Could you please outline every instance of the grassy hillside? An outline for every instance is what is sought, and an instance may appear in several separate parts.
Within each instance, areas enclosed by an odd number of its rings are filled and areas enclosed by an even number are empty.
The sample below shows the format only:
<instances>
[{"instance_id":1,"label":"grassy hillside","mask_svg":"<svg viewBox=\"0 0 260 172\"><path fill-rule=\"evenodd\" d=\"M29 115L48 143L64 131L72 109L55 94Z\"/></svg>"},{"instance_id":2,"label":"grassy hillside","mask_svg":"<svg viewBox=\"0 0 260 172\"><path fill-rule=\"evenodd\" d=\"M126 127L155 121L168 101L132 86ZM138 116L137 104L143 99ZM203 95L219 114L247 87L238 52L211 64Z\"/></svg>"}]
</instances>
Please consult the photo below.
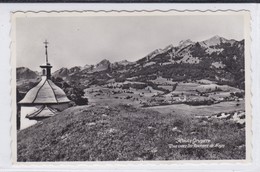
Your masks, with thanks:
<instances>
[{"instance_id":1,"label":"grassy hillside","mask_svg":"<svg viewBox=\"0 0 260 172\"><path fill-rule=\"evenodd\" d=\"M213 118L199 118L194 115L186 115L170 113L164 114L151 110L138 109L127 105L118 105L113 107L99 106L78 106L70 108L55 116L44 120L40 123L26 129L18 132L18 161L111 161L116 160L120 161L125 160L153 160L214 159L245 159L245 131L244 126L238 125L230 120ZM175 148L183 142L193 140L202 141L207 139L209 144L216 145L211 148ZM215 144L224 145L224 147L219 147ZM197 145L201 143L196 142Z\"/></svg>"}]
</instances>

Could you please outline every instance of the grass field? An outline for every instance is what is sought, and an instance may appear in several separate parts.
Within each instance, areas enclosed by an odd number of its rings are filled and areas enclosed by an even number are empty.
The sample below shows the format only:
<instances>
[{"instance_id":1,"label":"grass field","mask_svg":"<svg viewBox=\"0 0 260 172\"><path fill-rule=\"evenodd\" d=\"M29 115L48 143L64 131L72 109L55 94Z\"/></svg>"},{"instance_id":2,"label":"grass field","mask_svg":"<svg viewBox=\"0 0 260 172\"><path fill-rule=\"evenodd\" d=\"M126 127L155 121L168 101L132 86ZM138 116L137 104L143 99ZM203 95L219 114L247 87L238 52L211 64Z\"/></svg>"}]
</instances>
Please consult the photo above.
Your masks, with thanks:
<instances>
[{"instance_id":1,"label":"grass field","mask_svg":"<svg viewBox=\"0 0 260 172\"><path fill-rule=\"evenodd\" d=\"M239 105L240 106L237 106L237 102L233 101L229 101L231 102L223 102L216 104L210 105L192 106L184 104L178 104L162 106L157 106L145 108L148 109L152 109L159 112L164 113L174 113L172 112L182 115L192 115L190 114L199 115L209 115L211 114L225 112L245 110L244 101L241 101Z\"/></svg>"},{"instance_id":2,"label":"grass field","mask_svg":"<svg viewBox=\"0 0 260 172\"><path fill-rule=\"evenodd\" d=\"M146 83L142 82L134 82L130 81L120 82L116 82L110 83L104 86L97 86L95 85L85 89L85 95L89 100L90 103L101 104L116 104L120 103L131 104L135 106L146 106L153 107L153 106L178 104L182 103L191 104L207 105L215 103L231 101L238 101L237 104L241 104L239 101L243 100L243 96L238 100L234 93L244 94L243 90L238 89L227 85L218 85L207 80L202 80L190 82L178 82L178 83L170 81L164 78L159 77L155 80L152 80L152 82L158 84L157 88L146 85ZM131 88L133 87L123 88L123 84L137 84L144 85L144 87L138 88ZM228 102L226 106L230 106Z\"/></svg>"},{"instance_id":3,"label":"grass field","mask_svg":"<svg viewBox=\"0 0 260 172\"><path fill-rule=\"evenodd\" d=\"M55 116L44 120L40 123L26 129L18 132L18 161L119 161L129 160L131 161L146 160L190 160L245 159L245 128L238 125L234 122L226 119L208 118L198 118L194 115L185 115L174 112L168 113L162 113L149 109L142 109L127 105L120 104L112 106L78 106L70 108ZM180 145L188 145L187 142L191 142L191 147L183 147ZM211 147L205 147L205 145L214 145Z\"/></svg>"}]
</instances>

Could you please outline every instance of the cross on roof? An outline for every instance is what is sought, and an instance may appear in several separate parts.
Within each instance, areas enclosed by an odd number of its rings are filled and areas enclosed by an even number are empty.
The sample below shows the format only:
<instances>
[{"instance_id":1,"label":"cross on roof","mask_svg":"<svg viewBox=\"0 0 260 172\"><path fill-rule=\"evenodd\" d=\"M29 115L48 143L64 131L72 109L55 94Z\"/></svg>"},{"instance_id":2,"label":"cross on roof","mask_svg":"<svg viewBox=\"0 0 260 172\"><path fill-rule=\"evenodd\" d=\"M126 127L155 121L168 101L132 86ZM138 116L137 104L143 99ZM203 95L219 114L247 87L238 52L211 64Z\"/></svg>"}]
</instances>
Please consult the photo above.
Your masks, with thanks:
<instances>
[{"instance_id":1,"label":"cross on roof","mask_svg":"<svg viewBox=\"0 0 260 172\"><path fill-rule=\"evenodd\" d=\"M49 44L49 42L47 42L47 40L44 41L46 42L42 42L45 44L46 47L48 43Z\"/></svg>"},{"instance_id":2,"label":"cross on roof","mask_svg":"<svg viewBox=\"0 0 260 172\"><path fill-rule=\"evenodd\" d=\"M49 41L48 43L46 39L45 42L43 42L45 45L45 50L46 60L46 64L48 64L48 57L47 48L47 44L49 44Z\"/></svg>"}]
</instances>

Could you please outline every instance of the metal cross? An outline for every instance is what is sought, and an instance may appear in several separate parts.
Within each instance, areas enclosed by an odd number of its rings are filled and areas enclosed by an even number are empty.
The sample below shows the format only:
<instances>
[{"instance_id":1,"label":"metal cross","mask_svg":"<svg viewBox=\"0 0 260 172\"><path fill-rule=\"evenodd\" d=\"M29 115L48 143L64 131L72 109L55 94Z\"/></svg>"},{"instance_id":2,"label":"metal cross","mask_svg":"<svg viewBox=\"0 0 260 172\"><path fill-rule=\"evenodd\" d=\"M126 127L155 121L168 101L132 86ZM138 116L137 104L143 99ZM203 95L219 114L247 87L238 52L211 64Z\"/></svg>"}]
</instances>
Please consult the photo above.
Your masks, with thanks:
<instances>
[{"instance_id":1,"label":"metal cross","mask_svg":"<svg viewBox=\"0 0 260 172\"><path fill-rule=\"evenodd\" d=\"M48 43L46 39L45 42L42 42L45 44L45 48L46 60L46 64L48 64L48 57L47 48L47 44L49 44L49 41Z\"/></svg>"},{"instance_id":2,"label":"metal cross","mask_svg":"<svg viewBox=\"0 0 260 172\"><path fill-rule=\"evenodd\" d=\"M49 42L47 42L47 40L44 41L46 42L42 42L45 44L46 47L48 43L49 44Z\"/></svg>"}]
</instances>

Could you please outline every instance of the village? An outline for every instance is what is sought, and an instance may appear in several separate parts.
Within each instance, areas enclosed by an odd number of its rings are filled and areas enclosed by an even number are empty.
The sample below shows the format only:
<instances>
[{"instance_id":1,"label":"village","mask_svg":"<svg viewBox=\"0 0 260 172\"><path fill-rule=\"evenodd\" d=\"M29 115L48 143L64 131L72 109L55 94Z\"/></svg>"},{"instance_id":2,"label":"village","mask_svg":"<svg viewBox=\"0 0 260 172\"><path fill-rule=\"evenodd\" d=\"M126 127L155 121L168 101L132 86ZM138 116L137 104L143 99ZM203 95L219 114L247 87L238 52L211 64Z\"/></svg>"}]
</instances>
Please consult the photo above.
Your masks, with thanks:
<instances>
[{"instance_id":1,"label":"village","mask_svg":"<svg viewBox=\"0 0 260 172\"><path fill-rule=\"evenodd\" d=\"M221 159L222 156L236 158L238 157L232 150L240 151L239 158L245 156L245 144L243 140L246 120L244 90L206 79L176 81L158 76L141 82L139 77L124 78L124 80L112 79L106 81L101 84L81 85L81 89L71 86L61 78L52 77L52 66L48 60L48 42L45 40L45 64L39 66L42 70L40 76L26 93L18 95L17 110L17 119L19 123L18 134L18 161L42 161L70 159L75 160L134 160L188 159L198 158L205 159ZM177 140L202 140L208 138L213 138L208 145L199 144L189 145L180 145ZM28 141L33 146L42 144L52 145L52 148L41 152L41 156L34 153L42 146L32 149L27 148ZM63 151L53 154L52 149L59 150L73 151L68 154ZM230 137L231 141L223 141L221 138L225 132L225 137ZM132 137L144 143L142 144L133 142ZM202 153L196 154L197 148L203 148ZM46 137L40 136L35 133L46 133ZM20 88L27 82L21 82ZM127 147L121 146L125 144L133 146ZM76 144L76 148L68 149ZM188 153L186 149L194 149ZM79 97L76 96L75 92L79 92ZM235 147L232 140L236 140ZM101 72L108 75L105 70ZM29 131L30 135L24 136ZM75 158L75 153L80 156ZM148 147L143 150L143 146Z\"/></svg>"},{"instance_id":2,"label":"village","mask_svg":"<svg viewBox=\"0 0 260 172\"><path fill-rule=\"evenodd\" d=\"M93 86L89 88L85 89L85 95L89 100L90 104L96 103L100 104L107 103L123 103L130 104L134 105L138 107L147 107L162 106L178 104L184 104L193 106L206 105L210 105L217 104L223 102L234 102L234 111L236 108L240 109L244 108L243 104L244 104L243 90L232 87L225 85L218 85L211 81L206 80L202 80L194 82L173 82L161 77L160 77L155 80L151 80L148 84L143 82L135 82L131 81L119 82L112 82L107 84L103 86Z\"/></svg>"}]
</instances>

